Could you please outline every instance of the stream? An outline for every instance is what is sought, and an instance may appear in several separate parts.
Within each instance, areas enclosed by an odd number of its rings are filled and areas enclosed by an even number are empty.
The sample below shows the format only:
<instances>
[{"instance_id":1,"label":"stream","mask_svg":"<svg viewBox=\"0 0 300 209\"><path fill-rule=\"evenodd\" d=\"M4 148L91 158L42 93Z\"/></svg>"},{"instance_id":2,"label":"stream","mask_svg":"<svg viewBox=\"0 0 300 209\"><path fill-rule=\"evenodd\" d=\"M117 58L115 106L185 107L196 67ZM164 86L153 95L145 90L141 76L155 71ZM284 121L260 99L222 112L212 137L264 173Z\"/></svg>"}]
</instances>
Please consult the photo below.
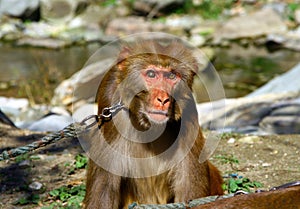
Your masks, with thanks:
<instances>
[{"instance_id":1,"label":"stream","mask_svg":"<svg viewBox=\"0 0 300 209\"><path fill-rule=\"evenodd\" d=\"M35 103L47 103L52 99L54 89L60 82L69 77L74 73L82 68L88 59L100 46L99 44L92 44L84 46L75 46L59 50L54 50L38 48L16 47L3 43L0 47L0 96L11 97L24 97L28 98ZM227 48L215 48L215 58L213 63L224 85L226 97L234 98L246 95L267 82L274 77L287 71L297 64L300 60L300 53L295 52L288 50L279 50L271 53L264 47L260 47L252 46L244 47L234 44Z\"/></svg>"}]
</instances>

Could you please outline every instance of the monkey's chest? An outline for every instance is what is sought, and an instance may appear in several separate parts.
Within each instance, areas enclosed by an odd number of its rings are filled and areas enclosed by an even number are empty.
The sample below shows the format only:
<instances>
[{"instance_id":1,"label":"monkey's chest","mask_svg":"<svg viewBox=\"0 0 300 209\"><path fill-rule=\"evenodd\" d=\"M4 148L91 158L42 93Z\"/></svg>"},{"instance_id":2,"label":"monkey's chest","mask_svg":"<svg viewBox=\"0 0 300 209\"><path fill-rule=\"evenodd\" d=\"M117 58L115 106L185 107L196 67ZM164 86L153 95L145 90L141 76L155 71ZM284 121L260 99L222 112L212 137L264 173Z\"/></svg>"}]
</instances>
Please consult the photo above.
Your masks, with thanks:
<instances>
[{"instance_id":1,"label":"monkey's chest","mask_svg":"<svg viewBox=\"0 0 300 209\"><path fill-rule=\"evenodd\" d=\"M132 204L130 203L136 202L140 204L165 204L171 201L173 197L169 182L166 174L162 174L157 176L145 178L135 179L124 179L122 189L122 193L121 197L124 198L122 202L124 203L123 208L127 208L127 205Z\"/></svg>"}]
</instances>

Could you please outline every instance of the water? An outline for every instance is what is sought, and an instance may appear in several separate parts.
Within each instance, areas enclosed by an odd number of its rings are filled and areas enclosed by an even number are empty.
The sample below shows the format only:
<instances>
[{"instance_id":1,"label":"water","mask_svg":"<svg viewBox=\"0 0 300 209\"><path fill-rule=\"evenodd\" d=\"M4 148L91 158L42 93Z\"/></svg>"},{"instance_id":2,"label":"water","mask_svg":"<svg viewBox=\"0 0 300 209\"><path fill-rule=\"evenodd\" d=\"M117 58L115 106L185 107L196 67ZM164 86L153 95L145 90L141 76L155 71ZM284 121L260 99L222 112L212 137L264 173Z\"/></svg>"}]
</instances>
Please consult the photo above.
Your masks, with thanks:
<instances>
[{"instance_id":1,"label":"water","mask_svg":"<svg viewBox=\"0 0 300 209\"><path fill-rule=\"evenodd\" d=\"M14 47L10 45L0 45L0 96L13 97L26 97L38 103L49 102L51 99L54 89L60 82L69 77L74 73L81 69L90 56L100 47L97 43L92 45L84 46L76 46L69 48L58 50L54 50L38 48L24 47Z\"/></svg>"},{"instance_id":2,"label":"water","mask_svg":"<svg viewBox=\"0 0 300 209\"><path fill-rule=\"evenodd\" d=\"M233 45L229 48L216 48L216 58L213 63L220 76L224 86L226 97L234 98L244 96L266 83L273 78L289 70L300 62L300 53L288 50L279 50L274 52L270 52L264 47L260 47L250 46L246 48L238 45Z\"/></svg>"},{"instance_id":3,"label":"water","mask_svg":"<svg viewBox=\"0 0 300 209\"><path fill-rule=\"evenodd\" d=\"M85 46L76 46L69 48L58 50L54 50L35 48L14 47L10 45L0 45L0 96L13 97L25 97L36 103L46 103L50 101L53 95L54 88L62 81L81 69L90 56L101 46L97 44ZM250 46L246 48L237 45L233 45L228 48L215 48L216 56L213 63L220 76L225 88L226 97L239 97L248 94L274 77L287 71L297 64L300 60L300 53L287 50L282 50L271 53L267 51L265 47L258 47Z\"/></svg>"}]
</instances>

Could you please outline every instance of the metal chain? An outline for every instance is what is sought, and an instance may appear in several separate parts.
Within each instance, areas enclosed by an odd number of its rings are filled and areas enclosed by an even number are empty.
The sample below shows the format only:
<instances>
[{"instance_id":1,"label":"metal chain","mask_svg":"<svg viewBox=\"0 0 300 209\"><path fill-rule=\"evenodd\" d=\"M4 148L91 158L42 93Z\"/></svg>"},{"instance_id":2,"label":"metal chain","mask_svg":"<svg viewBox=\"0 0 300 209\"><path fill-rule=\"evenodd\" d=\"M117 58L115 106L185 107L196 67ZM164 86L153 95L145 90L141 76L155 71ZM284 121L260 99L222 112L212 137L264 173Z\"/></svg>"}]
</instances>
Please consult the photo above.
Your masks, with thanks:
<instances>
[{"instance_id":1,"label":"metal chain","mask_svg":"<svg viewBox=\"0 0 300 209\"><path fill-rule=\"evenodd\" d=\"M36 141L30 144L12 149L3 151L0 155L0 161L12 158L32 151L58 141L65 138L77 138L77 135L83 132L88 130L97 124L98 124L99 129L103 123L111 120L114 115L124 107L122 103L120 102L115 105L104 109L100 115L91 115L82 120L80 123L73 123L69 125L60 131L47 135Z\"/></svg>"}]
</instances>

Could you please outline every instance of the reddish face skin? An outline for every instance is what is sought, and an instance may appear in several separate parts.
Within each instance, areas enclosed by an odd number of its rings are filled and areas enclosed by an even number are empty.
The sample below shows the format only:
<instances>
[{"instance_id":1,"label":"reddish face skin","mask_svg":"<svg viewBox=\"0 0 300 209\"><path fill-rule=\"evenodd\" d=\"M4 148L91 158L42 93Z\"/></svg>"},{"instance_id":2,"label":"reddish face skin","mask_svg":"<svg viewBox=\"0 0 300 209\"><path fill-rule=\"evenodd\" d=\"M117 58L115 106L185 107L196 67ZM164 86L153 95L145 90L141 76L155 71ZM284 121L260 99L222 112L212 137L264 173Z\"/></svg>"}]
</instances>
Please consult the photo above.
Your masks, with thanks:
<instances>
[{"instance_id":1,"label":"reddish face skin","mask_svg":"<svg viewBox=\"0 0 300 209\"><path fill-rule=\"evenodd\" d=\"M148 101L148 105L147 109L145 113L151 121L158 123L162 123L168 121L168 112L170 105L170 95L172 91L181 78L180 73L174 72L170 69L165 67L151 65L144 69L141 73L142 77L145 81L146 87L148 89L149 95Z\"/></svg>"}]
</instances>

